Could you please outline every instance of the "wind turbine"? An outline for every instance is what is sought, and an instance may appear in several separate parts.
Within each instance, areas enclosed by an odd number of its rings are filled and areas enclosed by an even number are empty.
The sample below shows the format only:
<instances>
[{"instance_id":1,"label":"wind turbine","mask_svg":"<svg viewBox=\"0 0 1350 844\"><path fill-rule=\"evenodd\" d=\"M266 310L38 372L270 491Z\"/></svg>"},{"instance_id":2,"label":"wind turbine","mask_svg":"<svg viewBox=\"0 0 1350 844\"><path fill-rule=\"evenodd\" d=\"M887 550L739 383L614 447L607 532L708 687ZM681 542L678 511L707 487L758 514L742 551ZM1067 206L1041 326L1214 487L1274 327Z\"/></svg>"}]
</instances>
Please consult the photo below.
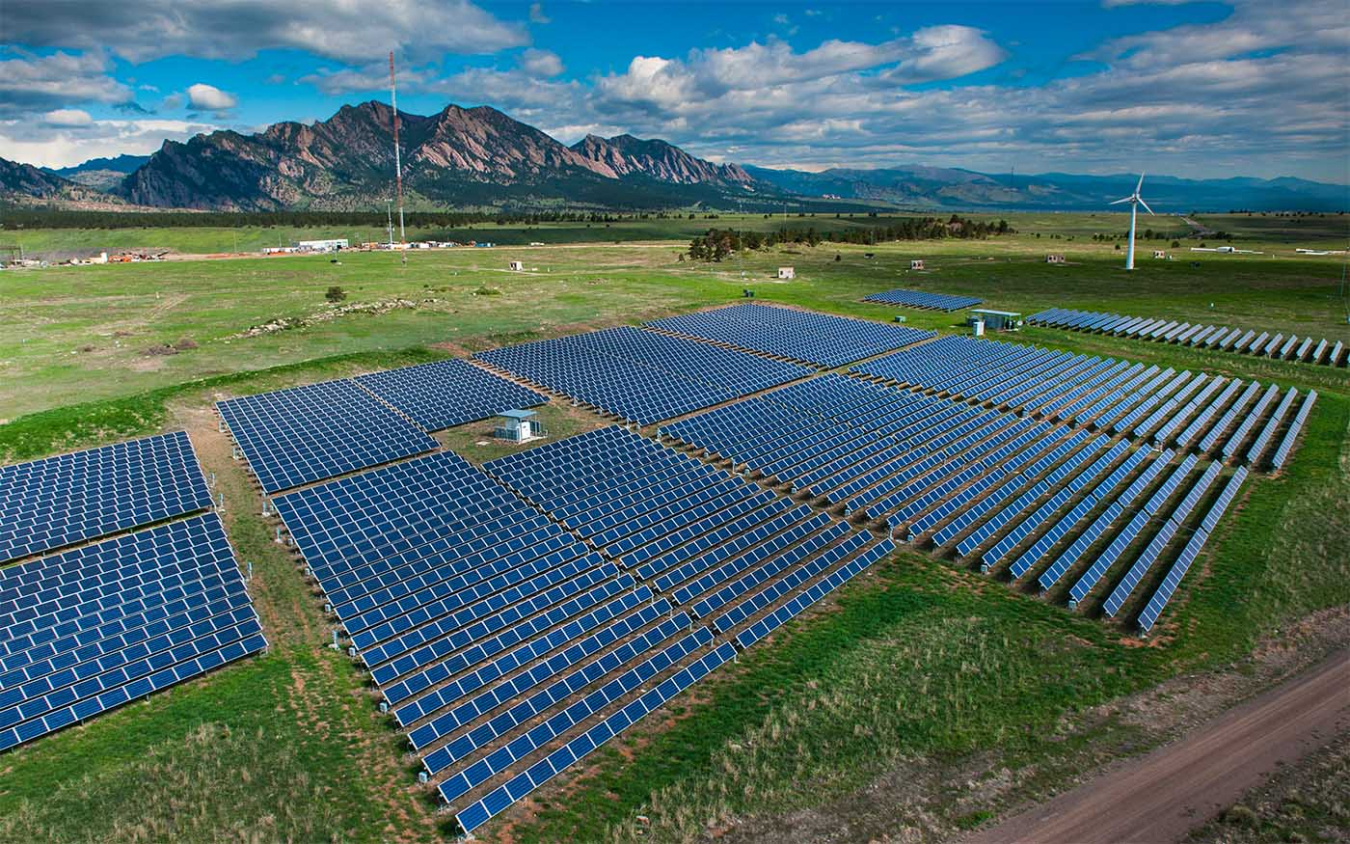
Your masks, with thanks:
<instances>
[{"instance_id":1,"label":"wind turbine","mask_svg":"<svg viewBox=\"0 0 1350 844\"><path fill-rule=\"evenodd\" d=\"M1134 256L1136 232L1137 212L1138 205L1142 205L1151 216L1155 214L1144 201L1140 194L1145 174L1141 173L1135 190L1130 196L1108 203L1112 205L1129 202L1131 206L1131 220L1129 236L1129 242L1125 270L1134 270Z\"/></svg>"}]
</instances>

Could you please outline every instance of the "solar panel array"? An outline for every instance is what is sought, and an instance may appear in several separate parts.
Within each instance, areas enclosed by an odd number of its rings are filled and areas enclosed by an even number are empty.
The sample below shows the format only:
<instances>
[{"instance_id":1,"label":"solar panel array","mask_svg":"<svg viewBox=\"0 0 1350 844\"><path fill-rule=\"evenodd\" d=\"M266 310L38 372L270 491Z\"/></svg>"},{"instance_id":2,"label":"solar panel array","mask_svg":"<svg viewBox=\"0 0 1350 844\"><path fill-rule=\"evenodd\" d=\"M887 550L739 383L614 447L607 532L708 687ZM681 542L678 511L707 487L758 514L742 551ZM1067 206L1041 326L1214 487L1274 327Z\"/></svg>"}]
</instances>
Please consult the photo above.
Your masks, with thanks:
<instances>
[{"instance_id":1,"label":"solar panel array","mask_svg":"<svg viewBox=\"0 0 1350 844\"><path fill-rule=\"evenodd\" d=\"M1316 343L1309 337L1300 342L1296 334L1286 338L1283 334L1223 327L1155 318L1147 318L1055 308L1040 312L1027 318L1027 323L1086 332L1092 332L1227 351L1260 357L1334 366L1347 366L1347 348L1341 340L1331 343L1325 339Z\"/></svg>"},{"instance_id":2,"label":"solar panel array","mask_svg":"<svg viewBox=\"0 0 1350 844\"><path fill-rule=\"evenodd\" d=\"M506 410L530 408L547 403L547 397L460 359L448 360L363 375L352 380L401 412L426 431L435 431L487 418Z\"/></svg>"},{"instance_id":3,"label":"solar panel array","mask_svg":"<svg viewBox=\"0 0 1350 844\"><path fill-rule=\"evenodd\" d=\"M659 434L700 450L715 459L729 459L735 466L852 513L883 521L891 530L925 531L934 514L961 507L968 494L1027 452L1060 435L1050 424L960 405L936 397L906 392L831 374L727 406L659 429Z\"/></svg>"},{"instance_id":4,"label":"solar panel array","mask_svg":"<svg viewBox=\"0 0 1350 844\"><path fill-rule=\"evenodd\" d=\"M725 344L737 349L768 354L828 368L836 367L866 357L901 348L936 336L936 332L760 304L740 304L713 310L678 316L647 323L647 327Z\"/></svg>"},{"instance_id":5,"label":"solar panel array","mask_svg":"<svg viewBox=\"0 0 1350 844\"><path fill-rule=\"evenodd\" d=\"M469 832L652 710L892 550L894 546L692 458L618 428L606 428L491 461L480 471L450 452L426 456L280 496L275 505L328 602L444 799L460 808L456 819Z\"/></svg>"},{"instance_id":6,"label":"solar panel array","mask_svg":"<svg viewBox=\"0 0 1350 844\"><path fill-rule=\"evenodd\" d=\"M1118 594L1107 614L1114 614L1166 555L1176 532L1187 530L1191 513L1224 468L1211 462L1198 485L1179 502L1172 499L1200 458L1157 446L1177 439L1183 449L1197 440L1239 391L1242 382L986 341L946 338L884 359L895 381L925 389L900 391L894 385L836 375L821 376L661 427L657 433L713 461L725 460L740 471L786 487L827 509L831 508L966 559L979 561L981 569L1066 597L1074 607L1111 583ZM1237 404L1213 440L1248 442L1252 431L1231 430L1264 418L1262 409ZM1131 550L1155 518L1165 525L1150 549L1134 558ZM1063 424L1097 404L1090 418L1103 420L1099 431ZM1274 435L1264 433L1253 441L1252 454L1267 452ZM1283 414L1271 415L1259 430L1277 432ZM987 405L1032 411L1015 416Z\"/></svg>"},{"instance_id":7,"label":"solar panel array","mask_svg":"<svg viewBox=\"0 0 1350 844\"><path fill-rule=\"evenodd\" d=\"M926 309L931 309L949 312L974 306L982 303L982 299L974 297L934 293L902 289L894 289L865 297L862 301Z\"/></svg>"},{"instance_id":8,"label":"solar panel array","mask_svg":"<svg viewBox=\"0 0 1350 844\"><path fill-rule=\"evenodd\" d=\"M475 357L543 387L568 395L580 402L627 421L648 424L730 400L806 376L812 371L802 366L636 328L623 327L480 352Z\"/></svg>"},{"instance_id":9,"label":"solar panel array","mask_svg":"<svg viewBox=\"0 0 1350 844\"><path fill-rule=\"evenodd\" d=\"M1259 423L1278 427L1283 410L1268 418L1277 388L1268 388L1269 397L1252 402L1261 389L1258 384L1165 369L1134 362L1042 349L1036 346L965 337L950 336L855 366L852 371L858 375L963 401L1005 409L1146 442L1160 448L1172 445L1205 453L1221 452L1226 459L1245 460L1263 454L1261 449L1240 450L1255 433L1265 430Z\"/></svg>"},{"instance_id":10,"label":"solar panel array","mask_svg":"<svg viewBox=\"0 0 1350 844\"><path fill-rule=\"evenodd\" d=\"M267 645L232 551L216 514L198 515L0 569L0 751L76 723L264 649Z\"/></svg>"},{"instance_id":11,"label":"solar panel array","mask_svg":"<svg viewBox=\"0 0 1350 844\"><path fill-rule=\"evenodd\" d=\"M433 438L351 380L336 380L218 402L216 407L266 494L272 493L428 451L438 447Z\"/></svg>"},{"instance_id":12,"label":"solar panel array","mask_svg":"<svg viewBox=\"0 0 1350 844\"><path fill-rule=\"evenodd\" d=\"M187 434L180 431L0 468L0 562L11 561L208 508L212 500Z\"/></svg>"}]
</instances>

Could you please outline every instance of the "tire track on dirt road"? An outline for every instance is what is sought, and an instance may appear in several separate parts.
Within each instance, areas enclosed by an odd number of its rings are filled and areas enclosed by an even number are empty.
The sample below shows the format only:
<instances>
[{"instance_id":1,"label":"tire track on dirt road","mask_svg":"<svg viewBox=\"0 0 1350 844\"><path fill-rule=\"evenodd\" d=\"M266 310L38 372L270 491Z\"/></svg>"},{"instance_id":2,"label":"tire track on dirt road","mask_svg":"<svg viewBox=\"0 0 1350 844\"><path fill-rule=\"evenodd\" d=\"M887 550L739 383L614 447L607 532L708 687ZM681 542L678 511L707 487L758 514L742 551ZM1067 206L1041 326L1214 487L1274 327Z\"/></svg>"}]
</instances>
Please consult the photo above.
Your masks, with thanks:
<instances>
[{"instance_id":1,"label":"tire track on dirt road","mask_svg":"<svg viewBox=\"0 0 1350 844\"><path fill-rule=\"evenodd\" d=\"M1296 761L1350 728L1350 651L1340 650L1310 670L1233 709L1190 736L1141 758L1111 769L1074 790L966 839L966 844L1007 844L1014 841L1041 844L1160 844L1179 840L1251 789L1260 785L1277 767Z\"/></svg>"}]
</instances>

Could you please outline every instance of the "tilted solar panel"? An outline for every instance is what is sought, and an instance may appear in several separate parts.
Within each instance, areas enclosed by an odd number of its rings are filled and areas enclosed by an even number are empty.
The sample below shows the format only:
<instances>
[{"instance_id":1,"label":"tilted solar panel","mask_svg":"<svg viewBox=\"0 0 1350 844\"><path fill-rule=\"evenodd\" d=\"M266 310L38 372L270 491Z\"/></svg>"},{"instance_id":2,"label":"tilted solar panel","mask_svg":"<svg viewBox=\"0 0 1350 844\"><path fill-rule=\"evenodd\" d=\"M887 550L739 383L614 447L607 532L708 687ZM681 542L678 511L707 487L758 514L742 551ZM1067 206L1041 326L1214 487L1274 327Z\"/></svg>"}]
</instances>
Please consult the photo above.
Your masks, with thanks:
<instances>
[{"instance_id":1,"label":"tilted solar panel","mask_svg":"<svg viewBox=\"0 0 1350 844\"><path fill-rule=\"evenodd\" d=\"M354 381L397 409L426 431L435 431L487 418L506 410L531 408L548 402L546 396L459 359L453 359L358 376Z\"/></svg>"},{"instance_id":2,"label":"tilted solar panel","mask_svg":"<svg viewBox=\"0 0 1350 844\"><path fill-rule=\"evenodd\" d=\"M266 648L266 640L219 518L214 512L165 524L5 568L0 589L0 751L81 721Z\"/></svg>"},{"instance_id":3,"label":"tilted solar panel","mask_svg":"<svg viewBox=\"0 0 1350 844\"><path fill-rule=\"evenodd\" d=\"M219 414L248 461L265 493L269 494L432 450L438 442L351 380L337 380L217 402Z\"/></svg>"},{"instance_id":4,"label":"tilted solar panel","mask_svg":"<svg viewBox=\"0 0 1350 844\"><path fill-rule=\"evenodd\" d=\"M211 496L187 434L179 431L0 468L0 562L22 558L211 507Z\"/></svg>"}]
</instances>

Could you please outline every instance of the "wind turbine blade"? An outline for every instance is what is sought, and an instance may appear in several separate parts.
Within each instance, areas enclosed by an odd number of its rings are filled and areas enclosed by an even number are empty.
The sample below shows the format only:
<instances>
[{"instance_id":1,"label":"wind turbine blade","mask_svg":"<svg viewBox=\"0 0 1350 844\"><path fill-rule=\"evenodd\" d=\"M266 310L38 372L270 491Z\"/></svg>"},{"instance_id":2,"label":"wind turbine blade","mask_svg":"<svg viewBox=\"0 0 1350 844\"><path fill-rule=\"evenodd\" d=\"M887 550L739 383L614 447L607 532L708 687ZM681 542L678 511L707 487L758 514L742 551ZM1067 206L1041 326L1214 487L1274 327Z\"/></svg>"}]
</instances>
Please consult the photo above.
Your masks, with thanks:
<instances>
[{"instance_id":1,"label":"wind turbine blade","mask_svg":"<svg viewBox=\"0 0 1350 844\"><path fill-rule=\"evenodd\" d=\"M1144 173L1141 172L1138 183L1136 189L1135 194L1139 194L1142 187L1142 183L1144 179Z\"/></svg>"},{"instance_id":2,"label":"wind turbine blade","mask_svg":"<svg viewBox=\"0 0 1350 844\"><path fill-rule=\"evenodd\" d=\"M1144 200L1140 197L1138 201L1148 212L1151 215L1155 215L1149 207Z\"/></svg>"},{"instance_id":3,"label":"wind turbine blade","mask_svg":"<svg viewBox=\"0 0 1350 844\"><path fill-rule=\"evenodd\" d=\"M1122 203L1129 202L1135 198L1133 197L1127 197L1108 203L1110 205L1120 204Z\"/></svg>"}]
</instances>

